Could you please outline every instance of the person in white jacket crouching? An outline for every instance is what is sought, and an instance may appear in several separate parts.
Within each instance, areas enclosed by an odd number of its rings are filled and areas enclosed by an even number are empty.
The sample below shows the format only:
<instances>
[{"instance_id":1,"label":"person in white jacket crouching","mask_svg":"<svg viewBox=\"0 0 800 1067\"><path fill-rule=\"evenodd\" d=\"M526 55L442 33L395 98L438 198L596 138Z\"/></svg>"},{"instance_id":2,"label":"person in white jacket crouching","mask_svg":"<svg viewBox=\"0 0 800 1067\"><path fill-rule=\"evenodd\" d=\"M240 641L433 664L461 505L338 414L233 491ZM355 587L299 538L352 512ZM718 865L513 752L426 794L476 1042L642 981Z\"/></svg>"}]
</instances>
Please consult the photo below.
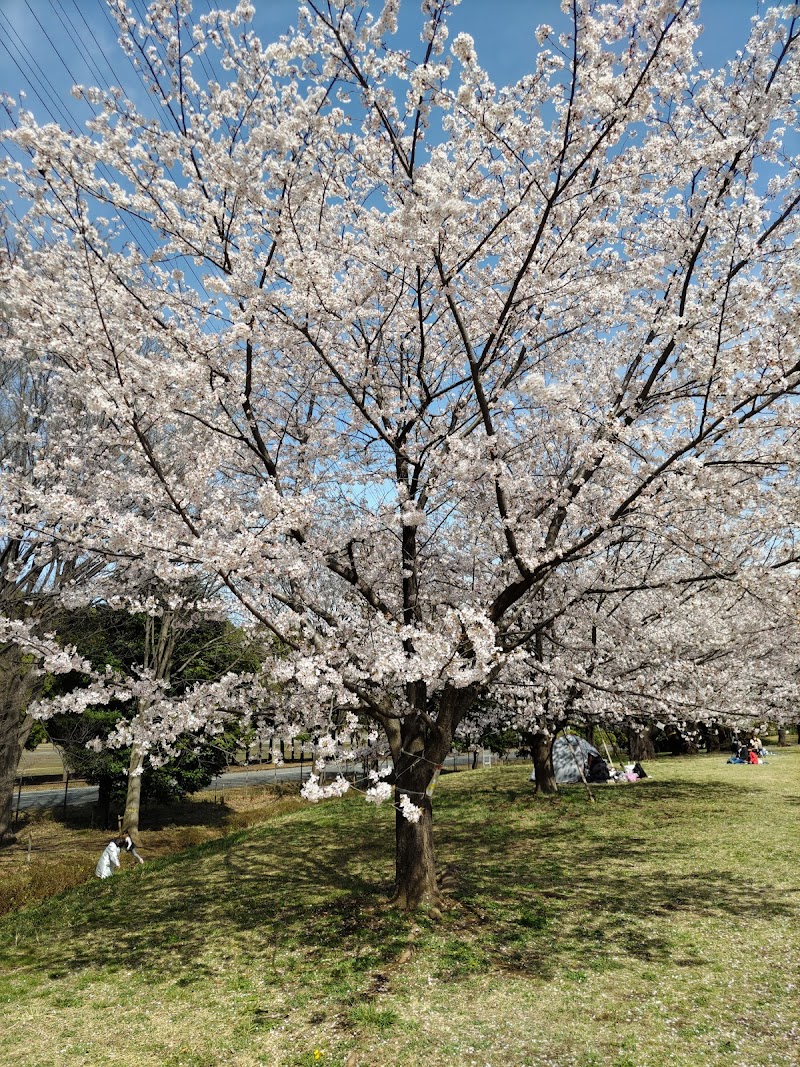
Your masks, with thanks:
<instances>
[{"instance_id":1,"label":"person in white jacket crouching","mask_svg":"<svg viewBox=\"0 0 800 1067\"><path fill-rule=\"evenodd\" d=\"M108 844L102 854L98 862L95 871L95 875L99 878L104 879L113 875L113 867L120 868L120 848L125 842L113 838Z\"/></svg>"}]
</instances>

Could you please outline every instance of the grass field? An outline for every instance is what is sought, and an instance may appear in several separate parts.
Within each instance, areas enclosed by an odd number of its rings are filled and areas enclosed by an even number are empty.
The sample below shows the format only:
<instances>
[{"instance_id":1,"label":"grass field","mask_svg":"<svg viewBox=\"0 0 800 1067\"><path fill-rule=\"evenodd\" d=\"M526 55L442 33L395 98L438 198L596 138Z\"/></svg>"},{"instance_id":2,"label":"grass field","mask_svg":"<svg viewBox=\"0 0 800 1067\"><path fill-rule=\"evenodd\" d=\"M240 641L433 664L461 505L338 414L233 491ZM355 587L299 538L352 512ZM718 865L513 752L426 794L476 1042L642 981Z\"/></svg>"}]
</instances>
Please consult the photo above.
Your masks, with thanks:
<instances>
[{"instance_id":1,"label":"grass field","mask_svg":"<svg viewBox=\"0 0 800 1067\"><path fill-rule=\"evenodd\" d=\"M383 904L392 879L392 808L371 809L355 798L284 811L256 829L244 830L118 875L107 883L92 882L0 920L0 1062L27 1067L145 1065L156 1067L401 1067L662 1067L786 1067L800 1062L799 887L800 748L779 751L765 767L728 766L720 756L662 760L653 765L654 780L635 786L599 788L594 806L574 787L552 801L533 800L524 766L501 767L447 776L436 791L436 834L447 904L441 921L399 914Z\"/></svg>"},{"instance_id":2,"label":"grass field","mask_svg":"<svg viewBox=\"0 0 800 1067\"><path fill-rule=\"evenodd\" d=\"M47 776L53 777L64 774L64 765L59 752L52 744L42 743L32 750L24 750L21 757L17 773L28 777Z\"/></svg>"}]
</instances>

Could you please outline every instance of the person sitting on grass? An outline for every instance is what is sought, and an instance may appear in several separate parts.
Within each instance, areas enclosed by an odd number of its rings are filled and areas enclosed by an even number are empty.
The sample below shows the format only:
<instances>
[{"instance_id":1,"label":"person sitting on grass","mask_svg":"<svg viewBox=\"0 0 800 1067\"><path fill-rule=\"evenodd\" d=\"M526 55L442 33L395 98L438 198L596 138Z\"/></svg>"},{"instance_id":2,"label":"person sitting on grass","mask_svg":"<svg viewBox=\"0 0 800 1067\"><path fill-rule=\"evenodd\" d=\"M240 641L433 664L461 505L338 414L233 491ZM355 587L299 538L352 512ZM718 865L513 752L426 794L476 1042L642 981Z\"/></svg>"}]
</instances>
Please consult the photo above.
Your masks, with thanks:
<instances>
[{"instance_id":1,"label":"person sitting on grass","mask_svg":"<svg viewBox=\"0 0 800 1067\"><path fill-rule=\"evenodd\" d=\"M587 760L587 770L586 777L588 782L597 783L607 782L610 777L610 772L607 763L601 756L590 753Z\"/></svg>"},{"instance_id":2,"label":"person sitting on grass","mask_svg":"<svg viewBox=\"0 0 800 1067\"><path fill-rule=\"evenodd\" d=\"M750 750L748 745L737 740L734 744L734 755L741 763L749 763Z\"/></svg>"},{"instance_id":3,"label":"person sitting on grass","mask_svg":"<svg viewBox=\"0 0 800 1067\"><path fill-rule=\"evenodd\" d=\"M755 752L757 757L762 758L766 756L767 752L760 738L755 734L750 740L749 745L750 751Z\"/></svg>"}]
</instances>

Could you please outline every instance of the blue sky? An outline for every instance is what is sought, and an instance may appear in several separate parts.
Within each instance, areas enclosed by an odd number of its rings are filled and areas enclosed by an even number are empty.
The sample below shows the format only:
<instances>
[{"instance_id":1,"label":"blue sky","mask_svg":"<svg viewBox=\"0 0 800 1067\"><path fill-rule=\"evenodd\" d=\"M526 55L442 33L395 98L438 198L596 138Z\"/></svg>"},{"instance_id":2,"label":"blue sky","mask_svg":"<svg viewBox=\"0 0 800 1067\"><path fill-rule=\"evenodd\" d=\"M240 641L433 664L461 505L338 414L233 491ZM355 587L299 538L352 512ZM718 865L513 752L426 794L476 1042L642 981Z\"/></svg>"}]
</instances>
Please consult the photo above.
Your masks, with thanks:
<instances>
[{"instance_id":1,"label":"blue sky","mask_svg":"<svg viewBox=\"0 0 800 1067\"><path fill-rule=\"evenodd\" d=\"M73 80L92 85L103 80L123 85L136 100L138 95L136 77L118 47L103 0L0 0L0 89L17 98L21 88L26 91L28 104L41 120L54 116L63 124L71 125L66 116L78 116L78 109L68 93ZM534 29L539 23L564 24L558 0L463 0L451 23L451 36L463 30L474 36L481 61L497 84L514 80L530 67L534 44ZM756 12L756 0L704 0L701 19L706 29L700 43L707 63L715 66L733 53L746 39L749 18ZM274 39L296 19L297 0L254 0L256 8L255 27L263 41ZM402 0L400 33L404 45L413 47L414 35L403 28L419 23L419 0ZM202 14L212 6L226 6L224 0L195 0L195 10ZM143 9L147 0L134 0Z\"/></svg>"}]
</instances>

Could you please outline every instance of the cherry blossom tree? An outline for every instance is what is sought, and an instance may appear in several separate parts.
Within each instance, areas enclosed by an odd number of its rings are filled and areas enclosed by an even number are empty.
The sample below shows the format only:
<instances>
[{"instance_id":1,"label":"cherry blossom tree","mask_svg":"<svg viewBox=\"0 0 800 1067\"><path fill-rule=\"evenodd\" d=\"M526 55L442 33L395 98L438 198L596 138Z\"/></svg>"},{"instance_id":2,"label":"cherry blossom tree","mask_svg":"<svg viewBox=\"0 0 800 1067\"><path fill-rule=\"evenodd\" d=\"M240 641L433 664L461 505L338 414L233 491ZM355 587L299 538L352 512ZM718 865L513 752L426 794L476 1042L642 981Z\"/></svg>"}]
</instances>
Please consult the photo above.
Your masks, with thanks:
<instances>
[{"instance_id":1,"label":"cherry blossom tree","mask_svg":"<svg viewBox=\"0 0 800 1067\"><path fill-rule=\"evenodd\" d=\"M656 723L688 738L702 725L711 729L717 722L750 733L756 721L790 722L800 697L794 651L799 637L796 575L777 572L767 563L755 564L756 546L749 543L737 555L731 538L715 567L697 568L695 574L676 573L674 559L652 546L632 570L630 556L642 553L631 532L623 545L625 560L617 550L605 560L596 559L590 586L586 567L569 579L552 623L531 649L532 667L524 682L510 683L491 708L495 729L514 729L532 749L538 792L557 792L548 756L556 735L568 724L589 730L597 724L631 738L632 757L653 758L645 752ZM476 728L470 717L461 726L468 732Z\"/></svg>"},{"instance_id":2,"label":"cherry blossom tree","mask_svg":"<svg viewBox=\"0 0 800 1067\"><path fill-rule=\"evenodd\" d=\"M139 678L145 673L164 686L160 695L173 699L201 681L216 680L233 670L257 670L259 650L218 612L214 620L207 589L184 590L181 600L169 592L163 598L155 587L141 603L147 612L115 609L104 603L67 613L58 628L61 639L75 643L78 651L100 671L111 663L119 680ZM137 844L141 801L146 797L177 797L205 788L229 763L242 739L235 727L222 737L183 738L176 741L177 757L157 769L147 766L143 749L131 751L101 744L103 739L142 712L137 702L130 700L108 706L87 708L82 714L52 714L48 702L43 731L62 753L66 767L100 788L97 808L100 826L109 826L112 794L121 792L125 799L121 825ZM63 690L69 693L82 680L70 677L63 680L49 679L48 691ZM203 610L193 610L199 602Z\"/></svg>"},{"instance_id":3,"label":"cherry blossom tree","mask_svg":"<svg viewBox=\"0 0 800 1067\"><path fill-rule=\"evenodd\" d=\"M10 358L3 349L10 330L4 294L0 291L0 413L0 644L0 843L7 836L11 823L14 787L19 761L35 721L28 708L40 695L46 672L64 673L85 665L74 649L63 647L53 633L63 613L62 596L85 588L106 566L105 560L63 549L49 533L46 537L34 516L26 494L46 490L47 480L41 465L48 447L49 372L43 367L31 368L25 347L22 359ZM17 248L8 240L0 255L9 264L16 260Z\"/></svg>"},{"instance_id":4,"label":"cherry blossom tree","mask_svg":"<svg viewBox=\"0 0 800 1067\"><path fill-rule=\"evenodd\" d=\"M9 833L19 761L36 719L67 709L80 713L93 703L105 704L113 698L135 698L142 709L169 701L169 679L178 632L205 618L220 617L222 607L210 596L211 586L196 585L191 592L173 589L160 601L134 560L111 566L107 556L83 552L74 532L57 522L48 529L31 503L32 497L53 492L52 435L58 433L58 420L50 420L50 372L45 363L33 359L25 343L17 351L4 351L0 367L0 493L2 520L0 524L0 843ZM95 602L118 606L121 610L140 611L147 620L142 661L130 675L92 666L63 635L72 610ZM125 814L132 833L137 833L143 752L142 744L134 743ZM71 686L56 699L43 699L47 676L77 674L84 676L87 685ZM8 242L4 254L9 262L16 258L17 250ZM6 341L10 323L4 313L2 341ZM177 670L186 668L185 656ZM193 698L200 699L202 684ZM83 433L91 427L84 421Z\"/></svg>"},{"instance_id":5,"label":"cherry blossom tree","mask_svg":"<svg viewBox=\"0 0 800 1067\"><path fill-rule=\"evenodd\" d=\"M492 84L468 35L447 36L453 0L423 0L418 55L394 47L398 0L367 10L353 0L305 0L295 29L275 44L261 44L248 27L253 5L204 14L156 0L144 21L115 0L123 47L151 89L161 117L144 114L120 91L76 90L95 112L85 133L66 132L19 109L5 173L28 203L26 257L5 271L17 347L31 334L59 387L59 455L47 461L58 486L30 501L92 551L142 560L168 585L196 569L218 575L241 614L274 634L282 651L271 667L277 713L328 738L329 753L367 717L391 752L396 823L396 900L407 907L437 899L429 788L460 724L480 700L545 680L574 705L620 679L590 647L573 672L551 636L573 615L588 622L598 603L597 576L608 599L648 583L648 570L636 554L615 578L606 560L636 530L649 542L669 544L674 563L652 601L675 646L697 639L661 605L694 578L715 573L730 525L749 515L761 531L759 555L735 563L788 572L796 555L792 539L798 387L797 129L798 21L795 7L770 9L755 19L740 52L720 71L706 70L695 52L699 15L696 0L572 1L563 32L541 25L530 72L510 86ZM218 715L243 692L232 680L191 715ZM313 799L347 787L315 778L306 793ZM652 692L664 675L643 660L636 669ZM379 801L392 790L377 780L368 797ZM217 80L201 75L201 61L223 71Z\"/></svg>"}]
</instances>

